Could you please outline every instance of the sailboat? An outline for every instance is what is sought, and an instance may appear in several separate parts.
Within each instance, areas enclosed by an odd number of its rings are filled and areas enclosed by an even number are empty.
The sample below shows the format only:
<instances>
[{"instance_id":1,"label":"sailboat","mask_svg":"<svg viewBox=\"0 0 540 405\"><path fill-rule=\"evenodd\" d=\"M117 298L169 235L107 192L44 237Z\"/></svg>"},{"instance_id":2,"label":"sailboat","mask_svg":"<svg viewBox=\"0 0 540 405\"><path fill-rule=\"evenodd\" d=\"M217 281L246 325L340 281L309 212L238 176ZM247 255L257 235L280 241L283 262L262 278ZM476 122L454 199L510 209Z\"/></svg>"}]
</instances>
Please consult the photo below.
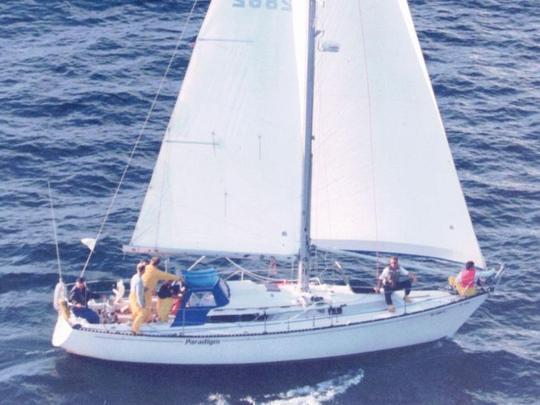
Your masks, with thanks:
<instances>
[{"instance_id":1,"label":"sailboat","mask_svg":"<svg viewBox=\"0 0 540 405\"><path fill-rule=\"evenodd\" d=\"M400 291L393 294L396 312L388 312L383 294L354 291L348 283L328 284L315 277L314 250L345 255L366 252L413 255L457 262L474 261L478 267L486 268L462 192L408 5L406 0L213 0L210 4L195 46L130 243L123 248L126 253L167 257L225 257L241 277L225 279L217 270L199 263L183 273L186 290L179 309L168 322L144 324L139 335L131 334L129 316L122 320L117 309L127 302L120 292L114 301L92 302L91 307L101 312L102 322L93 325L65 311L59 313L52 340L53 345L80 356L125 362L190 365L254 364L329 358L404 347L452 337L488 296L493 287L480 289L475 296L463 297L445 288L412 291L408 304ZM244 257L274 258L295 263L295 281L250 277L240 263Z\"/></svg>"}]
</instances>

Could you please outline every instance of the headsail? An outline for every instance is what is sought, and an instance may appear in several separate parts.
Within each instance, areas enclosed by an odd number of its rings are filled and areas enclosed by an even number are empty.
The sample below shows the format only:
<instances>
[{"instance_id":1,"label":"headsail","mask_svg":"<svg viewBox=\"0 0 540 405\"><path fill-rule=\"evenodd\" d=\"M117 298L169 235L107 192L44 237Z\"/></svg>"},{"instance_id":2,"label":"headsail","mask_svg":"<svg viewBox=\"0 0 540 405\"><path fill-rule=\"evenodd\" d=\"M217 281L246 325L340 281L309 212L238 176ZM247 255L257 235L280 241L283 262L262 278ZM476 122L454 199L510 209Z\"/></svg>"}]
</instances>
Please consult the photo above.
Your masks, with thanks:
<instances>
[{"instance_id":1,"label":"headsail","mask_svg":"<svg viewBox=\"0 0 540 405\"><path fill-rule=\"evenodd\" d=\"M409 253L461 261L473 260L481 266L485 264L477 242L454 165L408 6L406 0L341 0L337 2L326 1L318 7L318 29L322 31L318 39L316 62L313 195L312 208L312 237L316 245L324 248Z\"/></svg>"},{"instance_id":2,"label":"headsail","mask_svg":"<svg viewBox=\"0 0 540 405\"><path fill-rule=\"evenodd\" d=\"M197 41L183 85L163 141L156 165L131 242L126 251L245 253L284 255L297 254L300 242L301 178L304 139L303 114L305 99L306 30L307 12L306 1L255 2L239 0L219 0L211 3Z\"/></svg>"}]
</instances>

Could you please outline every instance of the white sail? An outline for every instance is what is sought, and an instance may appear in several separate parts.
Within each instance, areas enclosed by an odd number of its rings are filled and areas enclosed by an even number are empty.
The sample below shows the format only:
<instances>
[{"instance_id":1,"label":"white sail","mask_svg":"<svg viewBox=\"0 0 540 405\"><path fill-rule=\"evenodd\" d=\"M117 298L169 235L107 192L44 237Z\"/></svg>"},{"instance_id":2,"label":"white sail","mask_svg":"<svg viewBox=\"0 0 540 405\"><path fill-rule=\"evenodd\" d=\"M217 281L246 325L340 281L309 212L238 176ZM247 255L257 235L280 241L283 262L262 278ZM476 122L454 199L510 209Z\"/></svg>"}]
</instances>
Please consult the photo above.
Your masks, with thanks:
<instances>
[{"instance_id":1,"label":"white sail","mask_svg":"<svg viewBox=\"0 0 540 405\"><path fill-rule=\"evenodd\" d=\"M340 0L322 2L318 8L317 27L320 31L316 54L313 191L312 208L312 238L317 246L323 248L361 250L416 254L460 261L473 260L480 266L485 265L470 219L407 3L403 0Z\"/></svg>"},{"instance_id":2,"label":"white sail","mask_svg":"<svg viewBox=\"0 0 540 405\"><path fill-rule=\"evenodd\" d=\"M169 253L185 252L240 253L291 255L298 253L300 234L302 161L303 157L307 19L306 0L258 2L243 0L218 0L211 3L200 33L169 125L130 245L124 250Z\"/></svg>"}]
</instances>

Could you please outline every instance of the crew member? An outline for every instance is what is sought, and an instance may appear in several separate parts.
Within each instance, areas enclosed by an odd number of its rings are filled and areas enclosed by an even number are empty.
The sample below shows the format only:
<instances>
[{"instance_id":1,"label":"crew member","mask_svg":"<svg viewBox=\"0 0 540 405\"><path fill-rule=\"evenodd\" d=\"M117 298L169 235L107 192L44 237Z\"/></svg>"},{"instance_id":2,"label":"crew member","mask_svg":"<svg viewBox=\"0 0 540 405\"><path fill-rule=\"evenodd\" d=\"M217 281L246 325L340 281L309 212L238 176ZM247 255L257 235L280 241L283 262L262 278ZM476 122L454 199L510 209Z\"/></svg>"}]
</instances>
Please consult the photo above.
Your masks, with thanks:
<instances>
[{"instance_id":1,"label":"crew member","mask_svg":"<svg viewBox=\"0 0 540 405\"><path fill-rule=\"evenodd\" d=\"M382 285L384 289L385 299L389 312L395 312L395 306L393 305L391 296L394 291L405 289L404 301L407 303L411 302L409 295L411 291L411 284L416 281L416 275L412 272L410 272L399 265L398 257L394 256L390 258L389 266L385 267L378 279L375 291L379 293ZM400 281L400 276L408 277L408 280Z\"/></svg>"},{"instance_id":2,"label":"crew member","mask_svg":"<svg viewBox=\"0 0 540 405\"><path fill-rule=\"evenodd\" d=\"M88 307L88 300L99 298L100 296L90 291L90 290L86 285L84 277L78 277L76 282L70 293L69 300L72 305L72 310L74 315L85 319L92 324L96 324L100 322L99 315L94 311Z\"/></svg>"},{"instance_id":3,"label":"crew member","mask_svg":"<svg viewBox=\"0 0 540 405\"><path fill-rule=\"evenodd\" d=\"M160 322L167 322L172 307L174 302L174 298L176 298L180 291L180 285L169 280L160 287L157 293L158 298L157 305L157 311L158 317Z\"/></svg>"},{"instance_id":4,"label":"crew member","mask_svg":"<svg viewBox=\"0 0 540 405\"><path fill-rule=\"evenodd\" d=\"M145 306L147 310L147 320L150 321L152 316L151 312L152 298L156 291L157 283L160 281L165 281L170 280L172 281L181 280L180 278L172 274L167 273L163 271L159 270L158 266L160 262L159 257L153 257L150 262L146 267L146 269L143 275L143 281L145 289Z\"/></svg>"},{"instance_id":5,"label":"crew member","mask_svg":"<svg viewBox=\"0 0 540 405\"><path fill-rule=\"evenodd\" d=\"M477 281L483 278L487 278L495 274L495 270L483 271L477 271L473 261L467 261L465 264L465 268L456 276L450 276L448 279L449 285L455 288L459 295L467 297L472 296L476 294L476 288L475 288Z\"/></svg>"},{"instance_id":6,"label":"crew member","mask_svg":"<svg viewBox=\"0 0 540 405\"><path fill-rule=\"evenodd\" d=\"M142 278L145 272L145 268L147 264L142 260L137 266L135 275L133 275L130 281L130 292L129 299L132 316L132 332L137 335L141 326L147 318L147 311L145 305L145 294L143 280Z\"/></svg>"}]
</instances>

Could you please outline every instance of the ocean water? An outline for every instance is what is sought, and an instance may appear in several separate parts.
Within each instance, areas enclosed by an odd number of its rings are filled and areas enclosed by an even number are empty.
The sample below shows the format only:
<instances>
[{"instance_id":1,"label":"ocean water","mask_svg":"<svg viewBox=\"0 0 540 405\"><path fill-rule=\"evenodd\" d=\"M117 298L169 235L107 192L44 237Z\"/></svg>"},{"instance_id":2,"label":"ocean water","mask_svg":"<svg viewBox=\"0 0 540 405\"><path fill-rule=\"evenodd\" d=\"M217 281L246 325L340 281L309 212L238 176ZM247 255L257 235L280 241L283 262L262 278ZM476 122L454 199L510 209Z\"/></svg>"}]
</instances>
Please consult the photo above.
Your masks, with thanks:
<instances>
[{"instance_id":1,"label":"ocean water","mask_svg":"<svg viewBox=\"0 0 540 405\"><path fill-rule=\"evenodd\" d=\"M0 253L0 403L49 404L79 403L278 404L360 403L434 404L531 404L540 398L540 282L537 275L540 252L540 6L539 0L412 0L410 4L462 184L482 249L490 264L506 262L508 269L499 290L462 328L453 339L405 349L336 360L261 367L191 368L117 364L74 357L52 347L50 341L56 315L52 307L52 291L58 278L46 180L51 182L56 210L59 243L65 279L72 280L79 272L87 254L78 239L96 234L193 2L189 1L56 1L6 0L0 3ZM132 273L134 258L121 256L121 244L128 241L154 164L159 145L208 2L200 0L186 34L106 228L101 244L108 249L98 249L87 272L90 279L126 277ZM446 273L420 274L428 282L442 282ZM361 278L353 260L344 263L351 278Z\"/></svg>"}]
</instances>

